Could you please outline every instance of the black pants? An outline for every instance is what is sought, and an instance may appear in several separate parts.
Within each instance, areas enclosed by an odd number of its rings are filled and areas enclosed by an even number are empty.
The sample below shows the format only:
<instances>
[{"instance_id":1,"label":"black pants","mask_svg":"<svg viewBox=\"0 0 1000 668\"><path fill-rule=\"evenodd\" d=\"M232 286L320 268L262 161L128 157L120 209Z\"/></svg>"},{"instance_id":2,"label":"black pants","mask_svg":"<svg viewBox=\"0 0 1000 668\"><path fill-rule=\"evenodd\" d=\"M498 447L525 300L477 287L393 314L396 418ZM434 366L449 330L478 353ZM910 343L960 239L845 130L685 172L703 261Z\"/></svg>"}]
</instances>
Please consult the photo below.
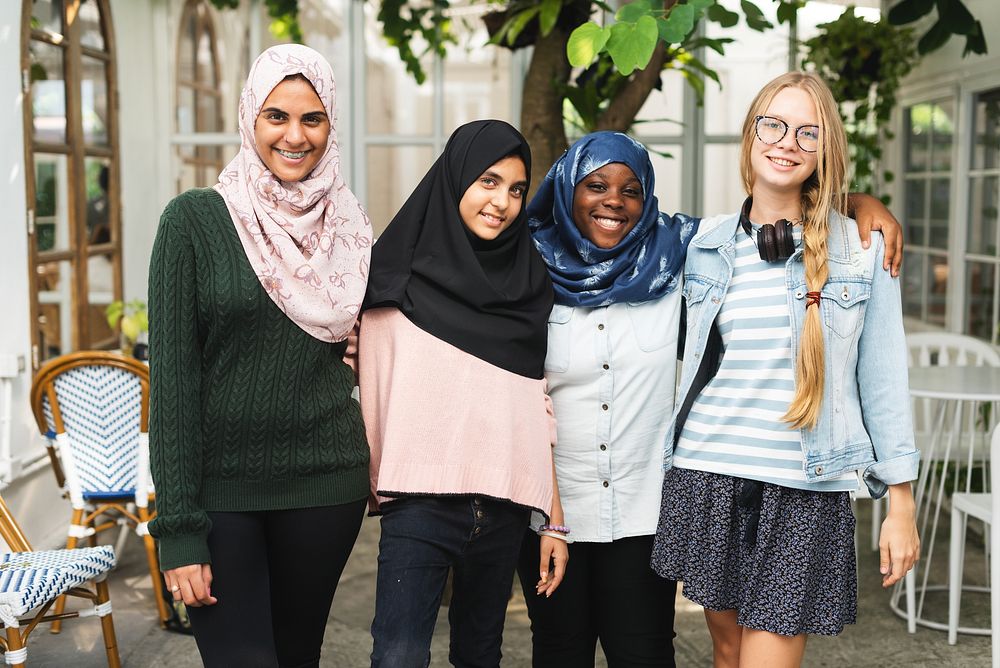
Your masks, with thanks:
<instances>
[{"instance_id":1,"label":"black pants","mask_svg":"<svg viewBox=\"0 0 1000 668\"><path fill-rule=\"evenodd\" d=\"M535 593L539 567L539 537L529 530L524 540L518 569L531 621L533 666L537 668L594 668L597 639L601 642L609 668L627 668L643 666L674 667L673 637L674 605L676 582L660 578L650 568L653 535L621 539L608 543L576 543L569 545L570 558L563 583L549 599Z\"/></svg>"},{"instance_id":2,"label":"black pants","mask_svg":"<svg viewBox=\"0 0 1000 668\"><path fill-rule=\"evenodd\" d=\"M339 579L360 529L366 502L362 500L337 506L258 512L209 512L212 527L208 540L212 561L212 594L219 600L215 605L188 609L199 651L206 667L302 667L319 665L321 647L332 601Z\"/></svg>"}]
</instances>

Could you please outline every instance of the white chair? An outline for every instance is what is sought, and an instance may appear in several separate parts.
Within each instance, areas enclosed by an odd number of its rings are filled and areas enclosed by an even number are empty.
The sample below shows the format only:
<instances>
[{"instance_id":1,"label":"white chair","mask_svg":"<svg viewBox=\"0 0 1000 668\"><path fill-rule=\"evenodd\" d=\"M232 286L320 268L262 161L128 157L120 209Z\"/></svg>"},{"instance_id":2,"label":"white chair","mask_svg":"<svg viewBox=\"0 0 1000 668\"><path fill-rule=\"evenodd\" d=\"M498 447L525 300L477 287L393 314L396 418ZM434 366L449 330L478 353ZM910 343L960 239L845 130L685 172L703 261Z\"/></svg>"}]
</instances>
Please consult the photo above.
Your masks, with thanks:
<instances>
[{"instance_id":1,"label":"white chair","mask_svg":"<svg viewBox=\"0 0 1000 668\"><path fill-rule=\"evenodd\" d=\"M0 640L5 664L16 667L25 667L28 655L27 643L29 636L40 623L55 623L66 619L96 616L100 619L108 668L119 668L121 664L118 652L106 575L115 565L115 554L111 545L69 550L33 551L23 532L0 496L0 536L11 551L0 554L0 631L5 635ZM92 602L92 606L67 612L48 613L53 604L68 595Z\"/></svg>"},{"instance_id":2,"label":"white chair","mask_svg":"<svg viewBox=\"0 0 1000 668\"><path fill-rule=\"evenodd\" d=\"M909 367L946 366L991 366L1000 367L1000 352L988 343L975 338L959 334L939 332L922 332L906 335L906 341ZM914 430L919 445L921 440L926 440L933 431L934 408L930 399L914 400L913 410ZM874 499L873 506L871 533L871 551L878 551L879 532L883 515L882 506L882 499ZM927 464L926 453L922 453L922 463Z\"/></svg>"},{"instance_id":3,"label":"white chair","mask_svg":"<svg viewBox=\"0 0 1000 668\"><path fill-rule=\"evenodd\" d=\"M94 545L95 533L127 526L143 540L156 605L161 625L171 616L162 589L155 543L146 525L154 517L149 506L154 497L149 469L148 434L149 368L132 358L104 351L82 351L57 357L41 367L34 377L31 394L32 409L39 429L48 441L50 458L58 481L64 484L72 509L67 541L67 548L74 548L85 537ZM58 615L65 601L60 598L53 609ZM60 626L56 621L51 632L58 633Z\"/></svg>"},{"instance_id":4,"label":"white chair","mask_svg":"<svg viewBox=\"0 0 1000 668\"><path fill-rule=\"evenodd\" d=\"M980 493L955 493L952 497L951 527L949 572L948 639L949 644L956 644L957 638L962 588L962 573L964 562L966 528L967 518L973 517L991 526L995 517L1000 517L1000 494ZM1000 585L1000 541L1000 531L989 531L991 544L990 557L990 582L993 588L965 587L974 590L989 589L991 608L992 668L1000 668ZM991 481L996 481L1000 475L1000 426L992 432L990 460Z\"/></svg>"}]
</instances>

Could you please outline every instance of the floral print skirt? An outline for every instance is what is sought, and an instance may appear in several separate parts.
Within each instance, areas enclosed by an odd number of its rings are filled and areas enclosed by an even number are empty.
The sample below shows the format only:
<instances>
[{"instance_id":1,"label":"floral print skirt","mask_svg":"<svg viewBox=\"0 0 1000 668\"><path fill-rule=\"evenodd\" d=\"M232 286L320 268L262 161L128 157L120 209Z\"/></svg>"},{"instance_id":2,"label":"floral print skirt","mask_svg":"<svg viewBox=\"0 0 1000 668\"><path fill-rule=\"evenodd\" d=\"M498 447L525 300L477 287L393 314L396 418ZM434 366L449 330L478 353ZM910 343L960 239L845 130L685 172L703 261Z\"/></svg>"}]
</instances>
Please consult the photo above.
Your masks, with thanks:
<instances>
[{"instance_id":1,"label":"floral print skirt","mask_svg":"<svg viewBox=\"0 0 1000 668\"><path fill-rule=\"evenodd\" d=\"M740 626L790 636L801 634L837 635L857 618L857 580L854 536L855 524L848 492L813 492L694 470L673 468L665 475L659 522L651 560L652 568L663 578L682 581L684 597L712 611L736 610Z\"/></svg>"}]
</instances>

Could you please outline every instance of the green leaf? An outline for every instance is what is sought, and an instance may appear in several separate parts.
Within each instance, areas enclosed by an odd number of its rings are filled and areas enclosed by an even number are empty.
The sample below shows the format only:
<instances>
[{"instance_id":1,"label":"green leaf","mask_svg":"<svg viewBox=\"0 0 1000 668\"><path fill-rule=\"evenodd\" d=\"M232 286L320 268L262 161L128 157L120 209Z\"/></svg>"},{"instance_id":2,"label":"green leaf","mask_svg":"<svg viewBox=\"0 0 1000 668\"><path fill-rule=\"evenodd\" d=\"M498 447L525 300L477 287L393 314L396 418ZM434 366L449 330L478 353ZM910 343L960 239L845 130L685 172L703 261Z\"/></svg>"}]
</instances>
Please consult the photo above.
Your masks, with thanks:
<instances>
[{"instance_id":1,"label":"green leaf","mask_svg":"<svg viewBox=\"0 0 1000 668\"><path fill-rule=\"evenodd\" d=\"M734 38L713 38L699 37L686 42L682 45L686 50L691 51L704 46L710 48L721 55L725 55L724 45L733 42Z\"/></svg>"},{"instance_id":2,"label":"green leaf","mask_svg":"<svg viewBox=\"0 0 1000 668\"><path fill-rule=\"evenodd\" d=\"M506 34L507 43L512 45L526 26L541 10L541 6L536 5L519 13L512 18L511 22Z\"/></svg>"},{"instance_id":3,"label":"green leaf","mask_svg":"<svg viewBox=\"0 0 1000 668\"><path fill-rule=\"evenodd\" d=\"M937 22L921 37L917 45L918 52L921 54L926 54L939 48L945 44L952 35L944 20L939 18Z\"/></svg>"},{"instance_id":4,"label":"green leaf","mask_svg":"<svg viewBox=\"0 0 1000 668\"><path fill-rule=\"evenodd\" d=\"M718 23L725 28L729 28L735 26L739 21L739 14L732 12L719 4L714 4L708 8L707 17L712 21Z\"/></svg>"},{"instance_id":5,"label":"green leaf","mask_svg":"<svg viewBox=\"0 0 1000 668\"><path fill-rule=\"evenodd\" d=\"M699 105L703 104L705 91L705 87L704 80L693 71L686 68L680 70L683 75L696 94L697 101Z\"/></svg>"},{"instance_id":6,"label":"green leaf","mask_svg":"<svg viewBox=\"0 0 1000 668\"><path fill-rule=\"evenodd\" d=\"M685 61L685 67L689 67L705 75L713 80L721 87L721 81L716 71L708 67L698 59L692 56Z\"/></svg>"},{"instance_id":7,"label":"green leaf","mask_svg":"<svg viewBox=\"0 0 1000 668\"><path fill-rule=\"evenodd\" d=\"M622 6L615 15L616 21L621 22L634 23L638 21L640 17L649 15L652 11L652 3L648 0L636 0L623 6Z\"/></svg>"},{"instance_id":8,"label":"green leaf","mask_svg":"<svg viewBox=\"0 0 1000 668\"><path fill-rule=\"evenodd\" d=\"M764 31L773 28L773 24L770 23L759 8L754 4L748 0L741 0L741 8L746 16L747 24L751 29L758 31Z\"/></svg>"},{"instance_id":9,"label":"green leaf","mask_svg":"<svg viewBox=\"0 0 1000 668\"><path fill-rule=\"evenodd\" d=\"M951 33L965 35L971 34L974 30L976 25L976 20L963 3L959 0L936 0L938 15L941 19L945 21Z\"/></svg>"},{"instance_id":10,"label":"green leaf","mask_svg":"<svg viewBox=\"0 0 1000 668\"><path fill-rule=\"evenodd\" d=\"M715 0L688 0L687 4L691 6L697 10L702 11L708 8L714 4Z\"/></svg>"},{"instance_id":11,"label":"green leaf","mask_svg":"<svg viewBox=\"0 0 1000 668\"><path fill-rule=\"evenodd\" d=\"M616 67L623 76L627 76L637 69L641 69L648 65L654 51L658 38L658 29L656 20L650 16L644 16L634 23L619 22L611 26L611 34L607 43L606 48Z\"/></svg>"},{"instance_id":12,"label":"green leaf","mask_svg":"<svg viewBox=\"0 0 1000 668\"><path fill-rule=\"evenodd\" d=\"M890 9L888 13L888 19L891 24L896 25L902 25L916 21L930 12L934 6L934 0L903 0Z\"/></svg>"},{"instance_id":13,"label":"green leaf","mask_svg":"<svg viewBox=\"0 0 1000 668\"><path fill-rule=\"evenodd\" d=\"M567 45L567 56L571 65L575 67L583 67L592 62L597 55L607 45L611 33L610 29L599 26L595 23L589 22L574 29L569 38Z\"/></svg>"},{"instance_id":14,"label":"green leaf","mask_svg":"<svg viewBox=\"0 0 1000 668\"><path fill-rule=\"evenodd\" d=\"M797 18L797 4L786 2L781 2L778 7L777 12L777 19L779 23L787 23L790 25L795 25Z\"/></svg>"},{"instance_id":15,"label":"green leaf","mask_svg":"<svg viewBox=\"0 0 1000 668\"><path fill-rule=\"evenodd\" d=\"M657 21L659 35L661 39L670 44L674 44L681 43L694 27L694 17L695 9L690 5L675 5L671 10L668 16L663 20Z\"/></svg>"},{"instance_id":16,"label":"green leaf","mask_svg":"<svg viewBox=\"0 0 1000 668\"><path fill-rule=\"evenodd\" d=\"M963 53L963 59L970 53L974 53L980 55L987 55L987 46L981 23L977 20L975 29L971 34L967 35L966 44Z\"/></svg>"},{"instance_id":17,"label":"green leaf","mask_svg":"<svg viewBox=\"0 0 1000 668\"><path fill-rule=\"evenodd\" d=\"M539 21L542 36L547 36L555 26L561 10L562 4L562 0L543 0L541 7Z\"/></svg>"}]
</instances>

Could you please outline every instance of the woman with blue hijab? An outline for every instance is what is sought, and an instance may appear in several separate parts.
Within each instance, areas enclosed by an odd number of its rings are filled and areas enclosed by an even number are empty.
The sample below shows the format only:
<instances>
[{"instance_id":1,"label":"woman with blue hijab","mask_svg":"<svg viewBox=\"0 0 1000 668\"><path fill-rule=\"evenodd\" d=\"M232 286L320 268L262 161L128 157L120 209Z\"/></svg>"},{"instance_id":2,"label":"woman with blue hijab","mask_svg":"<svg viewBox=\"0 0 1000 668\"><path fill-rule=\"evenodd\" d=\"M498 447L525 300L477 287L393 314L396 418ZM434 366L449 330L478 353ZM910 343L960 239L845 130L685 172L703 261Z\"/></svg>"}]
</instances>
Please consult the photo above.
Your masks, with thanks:
<instances>
[{"instance_id":1,"label":"woman with blue hijab","mask_svg":"<svg viewBox=\"0 0 1000 668\"><path fill-rule=\"evenodd\" d=\"M565 520L563 526L540 525L541 516L536 514L524 541L519 569L533 631L533 666L593 667L598 639L610 666L674 666L673 627L676 582L660 578L651 570L650 559L661 499L663 449L673 408L683 268L688 246L698 227L699 218L660 213L652 164L644 146L625 134L605 131L583 136L553 165L527 209L532 237L551 274L556 300L549 319L545 374L558 425L558 440L553 453ZM551 597L531 596L540 571L538 534L566 539L571 559L559 591ZM887 248L894 248L900 227L876 199L867 197L855 202L887 232Z\"/></svg>"}]
</instances>

